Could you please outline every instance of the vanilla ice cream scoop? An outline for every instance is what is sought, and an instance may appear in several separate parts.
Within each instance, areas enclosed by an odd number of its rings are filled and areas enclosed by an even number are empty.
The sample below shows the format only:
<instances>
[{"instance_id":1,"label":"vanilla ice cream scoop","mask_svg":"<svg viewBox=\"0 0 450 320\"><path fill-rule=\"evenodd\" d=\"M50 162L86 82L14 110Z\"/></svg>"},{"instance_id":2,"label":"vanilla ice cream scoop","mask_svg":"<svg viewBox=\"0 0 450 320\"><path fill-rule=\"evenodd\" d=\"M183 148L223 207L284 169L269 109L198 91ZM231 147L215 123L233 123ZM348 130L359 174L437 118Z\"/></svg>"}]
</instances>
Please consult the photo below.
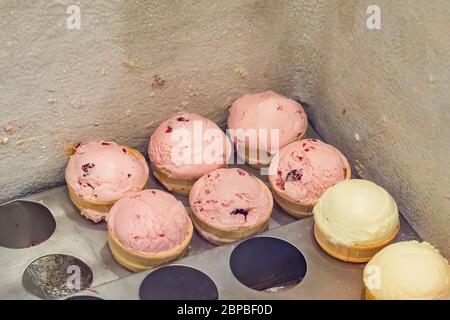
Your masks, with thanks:
<instances>
[{"instance_id":1,"label":"vanilla ice cream scoop","mask_svg":"<svg viewBox=\"0 0 450 320\"><path fill-rule=\"evenodd\" d=\"M405 241L392 244L384 248L373 257L366 266L364 270L364 284L369 293L370 297L381 300L413 300L446 299L450 297L450 267L448 262L439 252L439 251L427 242L409 241Z\"/></svg>"},{"instance_id":2,"label":"vanilla ice cream scoop","mask_svg":"<svg viewBox=\"0 0 450 320\"><path fill-rule=\"evenodd\" d=\"M344 244L349 246L361 244L373 244L384 241L390 238L397 232L399 223L399 216L396 203L390 194L384 189L371 181L359 179L343 180L327 190L318 201L313 210L315 222L322 232L332 243L339 244Z\"/></svg>"}]
</instances>

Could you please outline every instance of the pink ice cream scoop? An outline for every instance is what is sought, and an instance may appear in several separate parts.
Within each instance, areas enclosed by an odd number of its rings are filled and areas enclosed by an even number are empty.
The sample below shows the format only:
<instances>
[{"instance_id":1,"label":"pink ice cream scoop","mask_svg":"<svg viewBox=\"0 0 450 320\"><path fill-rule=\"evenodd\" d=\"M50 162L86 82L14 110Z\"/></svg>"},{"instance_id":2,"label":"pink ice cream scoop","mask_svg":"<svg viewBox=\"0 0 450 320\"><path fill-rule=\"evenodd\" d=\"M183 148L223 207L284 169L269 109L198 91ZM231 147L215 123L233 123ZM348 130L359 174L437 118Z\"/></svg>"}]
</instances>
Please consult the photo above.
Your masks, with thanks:
<instances>
[{"instance_id":1,"label":"pink ice cream scoop","mask_svg":"<svg viewBox=\"0 0 450 320\"><path fill-rule=\"evenodd\" d=\"M260 92L262 93L248 94L244 95L234 102L229 110L228 124L228 128L232 130L231 135L235 141L245 145L250 148L266 150L270 153L274 153L278 151L277 149L283 147L297 138L303 136L307 129L307 117L301 105L295 101L272 91ZM247 132L247 130L256 131L255 133ZM278 131L278 136L274 133Z\"/></svg>"},{"instance_id":2,"label":"pink ice cream scoop","mask_svg":"<svg viewBox=\"0 0 450 320\"><path fill-rule=\"evenodd\" d=\"M212 121L199 115L191 113L183 113L174 116L163 122L156 130L150 138L149 147L149 156L151 163L159 169L167 170L170 174L170 178L179 179L195 179L210 171L225 166L229 152L231 147L228 139L222 130Z\"/></svg>"},{"instance_id":3,"label":"pink ice cream scoop","mask_svg":"<svg viewBox=\"0 0 450 320\"><path fill-rule=\"evenodd\" d=\"M279 193L281 193L297 201L304 202L316 201L330 187L340 181L345 179L347 175L348 162L344 155L334 147L330 145L315 139L307 139L294 142L283 148L272 160L269 170L269 178L271 185Z\"/></svg>"},{"instance_id":4,"label":"pink ice cream scoop","mask_svg":"<svg viewBox=\"0 0 450 320\"><path fill-rule=\"evenodd\" d=\"M112 142L99 141L85 144L81 144L76 147L75 153L71 156L65 172L65 176L67 184L75 193L86 201L103 202L108 202L115 201L124 196L142 189L145 185L148 179L149 170L145 159L141 156L138 157L127 148Z\"/></svg>"},{"instance_id":5,"label":"pink ice cream scoop","mask_svg":"<svg viewBox=\"0 0 450 320\"><path fill-rule=\"evenodd\" d=\"M148 189L123 198L116 202L110 211L108 217L108 230L114 233L117 238L126 248L143 253L156 253L172 249L183 242L187 238L189 230L189 217L182 203L169 193L160 190Z\"/></svg>"},{"instance_id":6,"label":"pink ice cream scoop","mask_svg":"<svg viewBox=\"0 0 450 320\"><path fill-rule=\"evenodd\" d=\"M189 201L197 216L202 220L212 225L220 227L230 227L251 226L271 215L272 203L271 195L266 186L259 180L242 169L231 168L229 169L219 169L211 172L203 176L194 184L189 197Z\"/></svg>"}]
</instances>

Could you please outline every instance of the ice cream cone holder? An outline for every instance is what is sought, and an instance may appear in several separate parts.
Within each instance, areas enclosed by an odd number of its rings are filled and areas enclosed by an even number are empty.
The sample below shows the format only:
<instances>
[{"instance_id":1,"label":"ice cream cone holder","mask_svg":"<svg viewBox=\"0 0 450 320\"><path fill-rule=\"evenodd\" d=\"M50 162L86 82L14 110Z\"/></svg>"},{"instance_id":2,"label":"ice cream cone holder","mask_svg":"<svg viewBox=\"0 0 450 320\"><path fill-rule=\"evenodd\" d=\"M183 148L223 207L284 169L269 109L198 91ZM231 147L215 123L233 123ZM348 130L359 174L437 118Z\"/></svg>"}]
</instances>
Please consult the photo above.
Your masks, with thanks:
<instances>
[{"instance_id":1,"label":"ice cream cone holder","mask_svg":"<svg viewBox=\"0 0 450 320\"><path fill-rule=\"evenodd\" d=\"M124 268L115 261L108 245L105 222L97 224L85 219L71 202L66 186L61 186L0 205L0 299L230 299L364 299L364 289L362 278L364 264L348 263L333 258L320 248L314 237L312 217L296 220L275 204L267 231L234 243L220 246L213 245L194 232L192 240L184 257L165 265L143 272L133 273ZM401 216L401 228L394 241L420 239L407 222ZM262 179L268 185L267 177L260 174L260 170L246 165L237 165ZM148 187L165 189L152 175ZM188 208L188 197L175 195ZM310 127L307 137L319 138Z\"/></svg>"}]
</instances>

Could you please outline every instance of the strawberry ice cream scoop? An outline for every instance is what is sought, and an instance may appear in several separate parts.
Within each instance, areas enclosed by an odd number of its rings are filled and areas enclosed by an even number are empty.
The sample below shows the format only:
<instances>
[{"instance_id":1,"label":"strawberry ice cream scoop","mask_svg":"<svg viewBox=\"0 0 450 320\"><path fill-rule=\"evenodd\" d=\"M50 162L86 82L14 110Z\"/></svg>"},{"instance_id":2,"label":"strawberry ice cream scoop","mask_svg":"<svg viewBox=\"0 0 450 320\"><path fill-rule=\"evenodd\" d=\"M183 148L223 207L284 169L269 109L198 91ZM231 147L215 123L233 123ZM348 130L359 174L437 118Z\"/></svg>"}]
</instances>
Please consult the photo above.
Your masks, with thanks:
<instances>
[{"instance_id":1,"label":"strawberry ice cream scoop","mask_svg":"<svg viewBox=\"0 0 450 320\"><path fill-rule=\"evenodd\" d=\"M318 200L323 193L329 188L338 182L343 180L347 177L348 164L347 160L342 153L330 145L315 139L307 139L294 142L285 147L272 159L269 171L269 180L273 188L279 193L283 194L296 201L303 202L312 202Z\"/></svg>"},{"instance_id":2,"label":"strawberry ice cream scoop","mask_svg":"<svg viewBox=\"0 0 450 320\"><path fill-rule=\"evenodd\" d=\"M281 148L293 141L298 137L303 136L307 129L307 117L300 103L272 91L260 92L262 93L248 94L244 95L234 102L229 110L228 124L228 128L233 130L230 135L235 139L235 142L245 143L248 148L267 150L270 153L278 152L277 148ZM275 146L273 142L271 135L278 131L279 138ZM256 130L256 139L244 131L250 130ZM267 136L262 132L267 131Z\"/></svg>"},{"instance_id":3,"label":"strawberry ice cream scoop","mask_svg":"<svg viewBox=\"0 0 450 320\"><path fill-rule=\"evenodd\" d=\"M108 219L108 230L114 233L117 238L126 248L143 253L156 253L169 250L180 244L187 238L189 230L189 217L182 203L169 193L159 190L150 189L141 191L133 195L128 196L117 201L109 212Z\"/></svg>"},{"instance_id":4,"label":"strawberry ice cream scoop","mask_svg":"<svg viewBox=\"0 0 450 320\"><path fill-rule=\"evenodd\" d=\"M149 156L151 163L159 169L164 169L170 173L169 177L176 179L195 179L212 170L223 167L227 161L227 151L230 147L228 139L220 128L212 121L199 115L191 113L183 113L174 116L163 122L151 136L149 144Z\"/></svg>"},{"instance_id":5,"label":"strawberry ice cream scoop","mask_svg":"<svg viewBox=\"0 0 450 320\"><path fill-rule=\"evenodd\" d=\"M272 204L271 195L266 186L258 179L241 169L233 168L228 169L219 169L211 172L199 179L194 185L190 194L189 201L197 217L206 222L212 225L220 227L230 227L251 226L262 220L266 219L271 215Z\"/></svg>"},{"instance_id":6,"label":"strawberry ice cream scoop","mask_svg":"<svg viewBox=\"0 0 450 320\"><path fill-rule=\"evenodd\" d=\"M128 148L112 142L99 141L78 145L76 148L75 153L71 156L65 172L66 181L69 187L79 196L88 201L110 202L115 201L123 196L137 191L143 188L148 179L149 170L144 157L132 152Z\"/></svg>"}]
</instances>

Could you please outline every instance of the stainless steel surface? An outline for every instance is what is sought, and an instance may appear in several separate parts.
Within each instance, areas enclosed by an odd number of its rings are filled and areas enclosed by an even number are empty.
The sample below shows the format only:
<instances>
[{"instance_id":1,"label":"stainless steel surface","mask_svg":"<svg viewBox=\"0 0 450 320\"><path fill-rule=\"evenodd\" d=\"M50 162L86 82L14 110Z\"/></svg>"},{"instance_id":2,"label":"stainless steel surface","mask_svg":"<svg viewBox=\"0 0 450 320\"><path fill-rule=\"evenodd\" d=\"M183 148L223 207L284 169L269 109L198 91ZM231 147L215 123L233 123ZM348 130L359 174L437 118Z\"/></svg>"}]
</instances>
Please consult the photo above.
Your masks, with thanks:
<instances>
[{"instance_id":1,"label":"stainless steel surface","mask_svg":"<svg viewBox=\"0 0 450 320\"><path fill-rule=\"evenodd\" d=\"M141 283L139 289L139 297L143 300L214 300L218 299L218 290L212 279L202 272L197 269L186 266L173 265L160 268L149 274L145 278Z\"/></svg>"},{"instance_id":2,"label":"stainless steel surface","mask_svg":"<svg viewBox=\"0 0 450 320\"><path fill-rule=\"evenodd\" d=\"M38 294L23 283L23 276L26 269L32 262L41 257L54 254L64 254L78 258L89 266L93 274L92 287L78 294L99 296L105 299L138 299L140 283L150 272L133 274L115 262L108 247L105 223L95 224L83 218L70 201L65 185L26 197L28 202L38 206L37 212L46 212L47 208L52 213L57 225L53 233L48 239L37 245L19 249L5 247L6 239L0 246L0 299L39 299ZM185 258L177 261L174 265L191 266L207 274L217 286L220 299L281 299L285 298L302 299L328 299L332 298L349 299L359 299L361 295L361 279L363 265L344 263L330 257L318 247L312 235L312 218L297 221L275 205L269 224L269 229L264 235L284 239L298 248L306 258L307 266L306 276L298 285L288 290L282 290L284 286L263 291L257 291L247 288L236 279L231 272L229 258L236 244L217 247L204 240L195 232ZM402 218L400 232L396 240L417 239L417 235ZM152 175L149 180L149 187L163 189ZM30 226L39 226L33 220L32 215L20 223ZM259 171L247 166L241 166L253 174L259 175ZM318 137L314 130L308 129L308 137ZM188 197L177 197L188 207ZM0 216L9 214L9 210L2 210L0 206ZM46 295L47 298L59 297L59 295ZM267 177L260 178L267 183Z\"/></svg>"},{"instance_id":3,"label":"stainless steel surface","mask_svg":"<svg viewBox=\"0 0 450 320\"><path fill-rule=\"evenodd\" d=\"M111 255L106 242L106 224L94 224L84 219L72 204L64 187L58 187L32 196L28 198L45 204L53 214L56 222L56 229L50 238L36 246L20 249L15 249L0 247L0 270L1 274L0 281L0 299L36 299L37 297L25 289L22 283L22 276L28 265L40 257L52 254L66 254L80 259L90 267L94 275L92 286L96 286L132 274L115 263Z\"/></svg>"},{"instance_id":4,"label":"stainless steel surface","mask_svg":"<svg viewBox=\"0 0 450 320\"><path fill-rule=\"evenodd\" d=\"M44 205L52 213L56 223L56 228L53 233L48 239L37 245L19 249L8 248L0 245L0 299L34 299L38 297L26 290L22 284L22 275L29 264L40 257L52 254L65 254L73 256L83 261L91 268L94 275L93 287L131 275L132 273L117 264L113 258L107 243L106 223L95 224L82 217L70 200L65 186L54 188L31 196L26 199L38 206ZM195 232L186 256L193 256L217 246L206 241ZM296 221L276 206L269 222L269 229L274 228ZM149 182L149 187L164 189L152 176ZM177 196L184 204L188 206L188 197ZM256 172L257 170L247 167L247 171Z\"/></svg>"},{"instance_id":5,"label":"stainless steel surface","mask_svg":"<svg viewBox=\"0 0 450 320\"><path fill-rule=\"evenodd\" d=\"M229 260L230 269L236 279L243 284L248 287L255 290L269 292L278 292L293 287L302 281L306 275L307 267L306 259L300 250L287 241L273 237L254 237L240 243L233 251Z\"/></svg>"},{"instance_id":6,"label":"stainless steel surface","mask_svg":"<svg viewBox=\"0 0 450 320\"><path fill-rule=\"evenodd\" d=\"M275 293L252 290L241 283L234 277L230 269L230 256L237 243L216 248L194 256L187 257L172 264L189 266L197 269L208 275L215 283L219 292L219 299L359 299L363 298L362 273L364 264L354 264L342 262L329 256L317 245L313 235L313 218L307 218L289 224L285 226L270 230L258 236L267 236L279 238L288 241L299 249L306 258L307 270L305 278L296 286L290 289ZM88 294L106 299L139 299L139 287L141 282L151 271L147 271L85 291L83 294ZM418 239L417 235L402 217L401 223L402 227L395 241Z\"/></svg>"},{"instance_id":7,"label":"stainless steel surface","mask_svg":"<svg viewBox=\"0 0 450 320\"><path fill-rule=\"evenodd\" d=\"M55 221L50 210L41 204L33 201L21 200L13 201L0 205L0 246L15 249L25 248L37 245L48 239L54 232L56 225Z\"/></svg>"},{"instance_id":8,"label":"stainless steel surface","mask_svg":"<svg viewBox=\"0 0 450 320\"><path fill-rule=\"evenodd\" d=\"M41 257L31 263L26 269L22 278L22 284L26 290L43 299L55 299L65 297L69 295L77 293L81 289L85 289L91 286L93 278L93 273L89 266L77 258L68 255L58 254L53 254ZM80 274L78 287L75 282L77 280L69 275L75 275L75 271Z\"/></svg>"}]
</instances>

